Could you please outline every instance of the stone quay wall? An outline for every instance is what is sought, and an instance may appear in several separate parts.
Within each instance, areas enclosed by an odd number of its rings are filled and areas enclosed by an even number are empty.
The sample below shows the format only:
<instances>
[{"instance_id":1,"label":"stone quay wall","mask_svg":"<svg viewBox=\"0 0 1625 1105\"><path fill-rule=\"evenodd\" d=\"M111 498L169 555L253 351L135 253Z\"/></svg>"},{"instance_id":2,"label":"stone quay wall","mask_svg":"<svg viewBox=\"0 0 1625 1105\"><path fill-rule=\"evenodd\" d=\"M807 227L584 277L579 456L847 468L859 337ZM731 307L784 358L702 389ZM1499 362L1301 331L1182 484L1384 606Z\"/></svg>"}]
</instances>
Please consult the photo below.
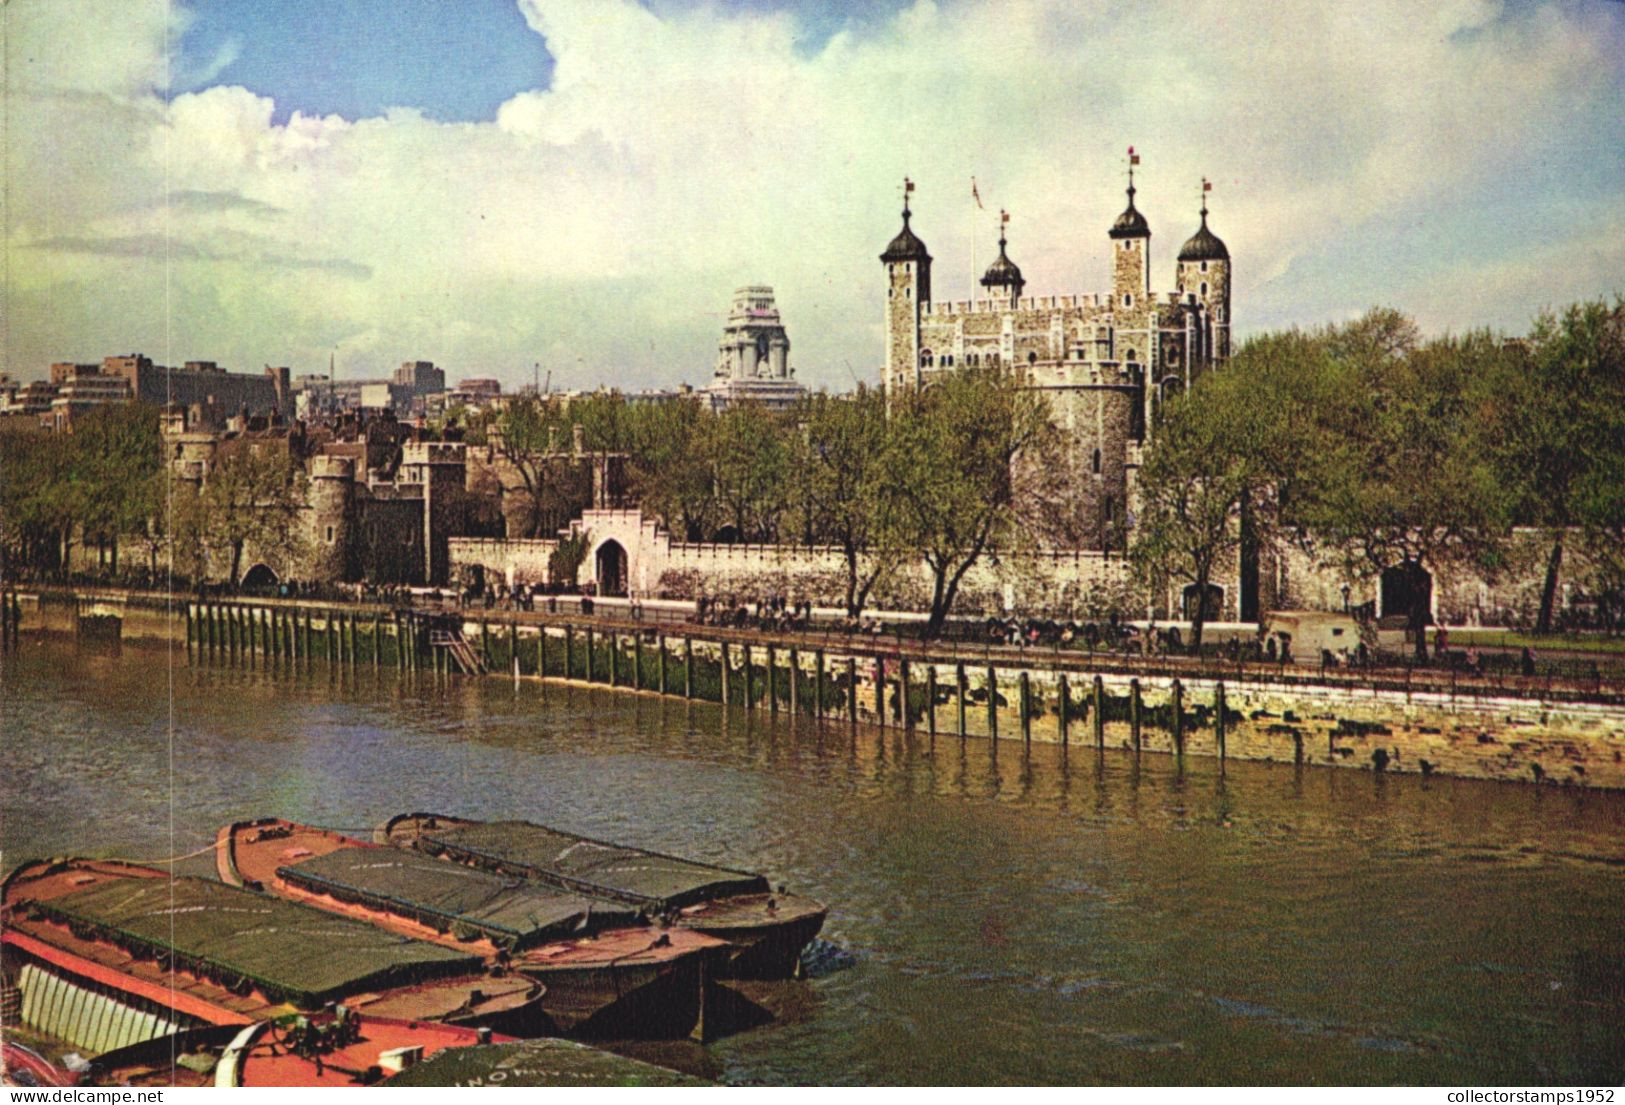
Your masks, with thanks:
<instances>
[{"instance_id":1,"label":"stone quay wall","mask_svg":"<svg viewBox=\"0 0 1625 1105\"><path fill-rule=\"evenodd\" d=\"M200 602L181 596L7 594L0 641L15 649L22 633L60 633L116 641L131 637L182 642L189 663L297 670L317 663L342 668L396 669L404 678L448 679L460 673L580 683L852 724L900 728L941 739L1040 741L1090 749L1270 761L1382 772L1432 774L1575 787L1625 789L1625 687L1510 686L1375 674L1363 678L1259 665L1212 667L1043 650L961 647L838 635L790 635L566 615L420 611L294 601Z\"/></svg>"}]
</instances>

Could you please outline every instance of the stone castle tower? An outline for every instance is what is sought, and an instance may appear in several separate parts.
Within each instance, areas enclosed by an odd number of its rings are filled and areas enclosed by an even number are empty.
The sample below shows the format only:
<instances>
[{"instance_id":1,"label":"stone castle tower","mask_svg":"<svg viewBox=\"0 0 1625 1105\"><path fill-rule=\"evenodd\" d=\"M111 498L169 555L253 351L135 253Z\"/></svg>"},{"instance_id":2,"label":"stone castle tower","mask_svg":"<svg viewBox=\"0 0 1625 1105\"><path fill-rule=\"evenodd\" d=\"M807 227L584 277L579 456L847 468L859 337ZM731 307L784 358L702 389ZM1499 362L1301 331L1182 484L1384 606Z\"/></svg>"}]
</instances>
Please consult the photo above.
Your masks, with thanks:
<instances>
[{"instance_id":1,"label":"stone castle tower","mask_svg":"<svg viewBox=\"0 0 1625 1105\"><path fill-rule=\"evenodd\" d=\"M350 457L319 455L312 459L307 495L310 557L302 573L311 579L350 580L355 578L356 540L353 524L355 517L355 462Z\"/></svg>"},{"instance_id":2,"label":"stone castle tower","mask_svg":"<svg viewBox=\"0 0 1625 1105\"><path fill-rule=\"evenodd\" d=\"M922 305L931 302L931 257L924 243L911 230L908 194L912 189L912 183L905 181L903 227L880 257L887 271L885 391L889 394L903 388L919 386L921 382L920 347L920 328Z\"/></svg>"},{"instance_id":3,"label":"stone castle tower","mask_svg":"<svg viewBox=\"0 0 1625 1105\"><path fill-rule=\"evenodd\" d=\"M1132 526L1141 454L1154 428L1156 408L1167 395L1186 389L1197 374L1229 357L1231 268L1227 247L1208 227L1205 180L1199 230L1181 247L1175 267L1175 290L1159 293L1151 287L1151 228L1137 206L1131 155L1126 207L1106 231L1112 257L1110 293L1026 296L1027 280L1008 252L1007 215L1001 212L999 253L967 300L933 300L930 252L911 228L910 183L906 181L902 229L879 257L886 271L886 350L883 381L887 394L925 385L937 373L965 367L1000 366L1017 373L1025 385L1045 393L1069 446L1065 504L1050 541L1064 546L1122 549Z\"/></svg>"}]
</instances>

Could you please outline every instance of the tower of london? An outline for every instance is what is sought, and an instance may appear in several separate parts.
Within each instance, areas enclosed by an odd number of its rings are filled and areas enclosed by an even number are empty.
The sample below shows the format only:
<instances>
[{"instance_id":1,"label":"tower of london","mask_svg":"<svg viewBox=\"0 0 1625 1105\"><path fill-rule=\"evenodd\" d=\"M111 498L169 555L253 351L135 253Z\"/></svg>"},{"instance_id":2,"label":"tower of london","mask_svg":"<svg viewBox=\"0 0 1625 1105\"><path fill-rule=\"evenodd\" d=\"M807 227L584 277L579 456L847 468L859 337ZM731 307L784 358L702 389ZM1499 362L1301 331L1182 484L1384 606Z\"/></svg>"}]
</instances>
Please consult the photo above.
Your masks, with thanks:
<instances>
[{"instance_id":1,"label":"tower of london","mask_svg":"<svg viewBox=\"0 0 1625 1105\"><path fill-rule=\"evenodd\" d=\"M968 301L933 297L930 252L912 228L906 188L902 228L880 257L887 279L884 387L888 395L929 386L935 374L969 367L1004 367L1049 399L1068 446L1065 505L1050 542L1088 548L1122 549L1132 516L1138 469L1160 400L1189 386L1196 373L1229 357L1231 269L1227 247L1207 226L1206 184L1198 228L1177 253L1173 291L1153 292L1150 271L1151 227L1137 207L1131 167L1125 208L1107 231L1113 284L1109 293L1027 296L1026 279L1010 255L1002 221L998 254Z\"/></svg>"}]
</instances>

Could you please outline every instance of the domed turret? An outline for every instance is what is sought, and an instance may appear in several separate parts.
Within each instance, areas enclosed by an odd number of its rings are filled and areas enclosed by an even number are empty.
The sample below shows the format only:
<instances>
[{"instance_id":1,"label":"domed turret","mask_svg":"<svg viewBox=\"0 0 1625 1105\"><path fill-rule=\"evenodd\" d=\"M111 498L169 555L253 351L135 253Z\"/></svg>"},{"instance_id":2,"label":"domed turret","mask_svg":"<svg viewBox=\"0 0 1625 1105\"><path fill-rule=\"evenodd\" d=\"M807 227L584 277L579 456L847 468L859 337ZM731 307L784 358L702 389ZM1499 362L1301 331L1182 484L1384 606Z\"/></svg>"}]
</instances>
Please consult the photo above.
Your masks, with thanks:
<instances>
[{"instance_id":1,"label":"domed turret","mask_svg":"<svg viewBox=\"0 0 1625 1105\"><path fill-rule=\"evenodd\" d=\"M1206 223L1207 209L1204 202L1201 212L1201 222L1199 230L1183 245L1178 256L1179 262L1229 261L1229 254L1224 242L1211 232Z\"/></svg>"},{"instance_id":2,"label":"domed turret","mask_svg":"<svg viewBox=\"0 0 1625 1105\"><path fill-rule=\"evenodd\" d=\"M880 257L881 261L887 263L911 261L930 261L931 257L924 242L916 236L909 226L911 214L906 202L902 213L903 227Z\"/></svg>"},{"instance_id":3,"label":"domed turret","mask_svg":"<svg viewBox=\"0 0 1625 1105\"><path fill-rule=\"evenodd\" d=\"M987 269L980 282L987 289L1007 289L1008 296L1013 300L1019 298L1025 282L1018 266L1008 258L1006 252L1007 240L1002 226L1008 222L1008 215L1001 211L1001 228L998 257Z\"/></svg>"},{"instance_id":4,"label":"domed turret","mask_svg":"<svg viewBox=\"0 0 1625 1105\"><path fill-rule=\"evenodd\" d=\"M1128 206L1114 223L1109 232L1111 239L1149 238L1151 233L1146 219L1135 207L1134 198L1136 191L1131 178L1127 190Z\"/></svg>"}]
</instances>

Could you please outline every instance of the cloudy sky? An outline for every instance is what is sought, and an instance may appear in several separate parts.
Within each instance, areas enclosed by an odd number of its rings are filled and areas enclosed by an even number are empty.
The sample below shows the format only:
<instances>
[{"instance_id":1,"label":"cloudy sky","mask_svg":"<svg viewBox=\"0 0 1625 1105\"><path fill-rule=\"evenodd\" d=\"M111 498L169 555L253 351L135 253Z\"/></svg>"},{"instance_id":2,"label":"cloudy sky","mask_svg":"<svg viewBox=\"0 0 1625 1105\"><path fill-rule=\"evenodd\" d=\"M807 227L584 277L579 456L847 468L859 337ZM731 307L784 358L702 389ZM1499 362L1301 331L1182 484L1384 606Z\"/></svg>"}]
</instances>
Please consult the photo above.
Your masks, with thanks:
<instances>
[{"instance_id":1,"label":"cloudy sky","mask_svg":"<svg viewBox=\"0 0 1625 1105\"><path fill-rule=\"evenodd\" d=\"M1541 307L1625 290L1625 5L1613 0L1371 0L1318 4L1257 0L946 0L844 4L794 0L194 0L12 0L5 4L5 370L28 379L55 361L141 350L165 362L211 358L239 371L270 363L363 377L416 357L517 385L538 361L557 387L662 386L707 380L732 288L762 282L777 288L801 379L835 389L878 376L882 295L878 254L897 227L901 178L915 178L915 226L935 254L938 298L963 298L992 251L998 207L1011 209L1011 250L1034 294L1092 292L1107 286L1106 229L1122 206L1124 148L1141 151L1139 205L1152 223L1154 288L1170 287L1174 252L1194 229L1200 177L1214 180L1212 223L1235 257L1234 315L1240 332L1347 317L1380 302L1413 312L1431 331L1487 325L1517 333Z\"/></svg>"}]
</instances>

